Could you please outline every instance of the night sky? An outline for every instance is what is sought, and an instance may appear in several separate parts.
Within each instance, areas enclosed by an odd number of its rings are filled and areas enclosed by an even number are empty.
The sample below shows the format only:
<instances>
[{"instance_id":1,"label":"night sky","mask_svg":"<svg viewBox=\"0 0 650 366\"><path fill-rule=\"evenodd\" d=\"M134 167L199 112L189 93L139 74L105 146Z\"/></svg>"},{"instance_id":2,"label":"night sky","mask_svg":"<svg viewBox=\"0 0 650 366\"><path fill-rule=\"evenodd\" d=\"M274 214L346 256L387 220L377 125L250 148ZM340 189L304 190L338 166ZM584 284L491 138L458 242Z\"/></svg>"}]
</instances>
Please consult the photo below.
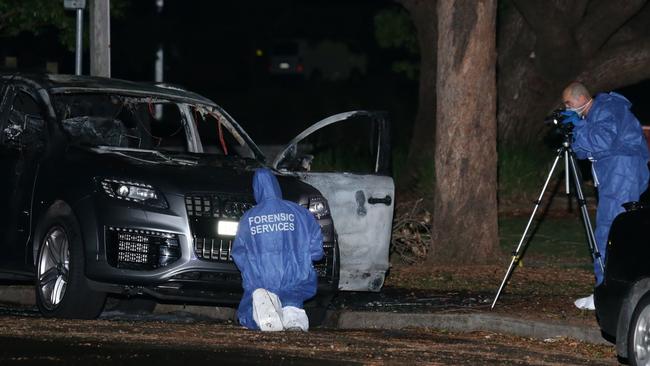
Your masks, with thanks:
<instances>
[{"instance_id":1,"label":"night sky","mask_svg":"<svg viewBox=\"0 0 650 366\"><path fill-rule=\"evenodd\" d=\"M394 143L407 145L417 106L417 82L392 71L391 65L406 56L398 51L379 48L375 39L374 16L383 9L399 7L390 0L299 0L253 1L165 0L163 11L158 14L155 0L128 1L125 15L111 20L112 77L141 81L153 81L155 53L160 44L164 47L164 77L166 82L180 85L204 95L221 105L245 128L258 143L282 144L313 122L336 113L354 109L377 109L389 111L393 124ZM274 44L283 40L299 40L313 45L326 40L345 44L355 54L363 55L367 61L364 74L354 80L341 80L333 82L318 82L310 79L273 75L269 70L269 56ZM15 56L22 71L44 71L45 61L57 61L61 73L74 73L74 53L60 45L57 32L51 31L37 36L24 34L12 39L0 39L0 56ZM650 81L619 90L634 103L634 110L644 124L650 124L650 104L645 103ZM89 71L87 52L84 57L84 74Z\"/></svg>"},{"instance_id":2,"label":"night sky","mask_svg":"<svg viewBox=\"0 0 650 366\"><path fill-rule=\"evenodd\" d=\"M207 1L165 0L162 13L158 13L155 0L129 1L125 16L111 19L111 57L112 77L140 81L153 81L155 53L161 43L164 48L164 78L166 82L180 85L206 96L223 106L251 135L259 143L284 143L307 126L329 115L353 109L380 109L390 111L394 124L403 126L396 133L396 139L406 140L415 114L417 95L417 83L391 71L392 62L404 56L398 52L379 48L375 40L374 15L382 9L396 7L395 3L385 0L351 0ZM355 54L363 55L367 61L364 74L353 81L347 80L317 82L298 77L273 75L269 71L269 54L275 43L286 40L307 42L312 45L324 41L344 43ZM59 45L57 32L51 31L40 35L22 34L14 39L1 39L0 56L17 56L19 69L27 71L43 71L46 61L58 61L60 73L74 73L74 53ZM84 74L89 70L87 49L84 58Z\"/></svg>"}]
</instances>

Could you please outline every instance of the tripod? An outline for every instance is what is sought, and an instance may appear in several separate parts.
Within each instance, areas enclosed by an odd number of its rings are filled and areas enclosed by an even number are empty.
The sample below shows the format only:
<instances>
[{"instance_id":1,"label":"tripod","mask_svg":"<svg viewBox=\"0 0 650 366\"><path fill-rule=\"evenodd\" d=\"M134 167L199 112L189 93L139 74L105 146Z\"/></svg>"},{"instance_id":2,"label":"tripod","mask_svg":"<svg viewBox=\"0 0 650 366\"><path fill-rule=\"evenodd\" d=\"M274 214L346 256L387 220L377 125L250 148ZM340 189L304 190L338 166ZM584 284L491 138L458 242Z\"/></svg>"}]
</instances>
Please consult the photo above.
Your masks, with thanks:
<instances>
[{"instance_id":1,"label":"tripod","mask_svg":"<svg viewBox=\"0 0 650 366\"><path fill-rule=\"evenodd\" d=\"M554 171L558 164L560 158L564 158L565 168L565 186L566 194L570 195L570 171L572 176L575 187L577 201L580 208L583 225L586 231L588 248L594 261L598 261L601 268L604 273L604 265L599 251L595 241L594 233L581 186L581 178L577 166L575 153L571 147L571 132L564 132L564 140L561 147L558 152L539 196L535 203L534 208L519 242L515 250L512 254L512 259L504 277L492 303L491 309L493 309L500 295L511 276L514 271L515 266L520 262L530 242L526 238L532 222L541 202Z\"/></svg>"}]
</instances>

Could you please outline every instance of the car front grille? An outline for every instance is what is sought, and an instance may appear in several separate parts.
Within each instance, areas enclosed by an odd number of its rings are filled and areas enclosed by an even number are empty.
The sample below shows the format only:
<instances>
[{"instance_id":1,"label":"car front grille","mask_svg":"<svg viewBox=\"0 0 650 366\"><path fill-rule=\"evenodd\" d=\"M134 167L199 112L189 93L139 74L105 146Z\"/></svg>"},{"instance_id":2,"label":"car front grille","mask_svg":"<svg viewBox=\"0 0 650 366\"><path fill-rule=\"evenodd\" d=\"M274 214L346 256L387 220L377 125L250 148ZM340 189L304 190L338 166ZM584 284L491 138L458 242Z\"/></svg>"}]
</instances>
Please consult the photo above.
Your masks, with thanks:
<instances>
[{"instance_id":1,"label":"car front grille","mask_svg":"<svg viewBox=\"0 0 650 366\"><path fill-rule=\"evenodd\" d=\"M122 269L143 270L150 270L166 266L172 263L180 258L180 248L178 236L174 234L156 231L132 229L126 228L107 227L105 232L106 236L107 260L111 266Z\"/></svg>"},{"instance_id":2,"label":"car front grille","mask_svg":"<svg viewBox=\"0 0 650 366\"><path fill-rule=\"evenodd\" d=\"M200 259L215 262L234 262L231 255L234 236L217 235L216 228L219 220L238 221L246 211L254 206L253 196L214 193L193 193L185 196L185 203L193 239L193 247L195 255ZM320 220L324 240L323 245L325 255L322 260L314 263L314 267L319 277L331 280L333 276L336 257L336 242L334 230L331 220Z\"/></svg>"},{"instance_id":3,"label":"car front grille","mask_svg":"<svg viewBox=\"0 0 650 366\"><path fill-rule=\"evenodd\" d=\"M222 194L194 194L185 196L185 203L187 211L189 217L196 217L217 218L238 220L242 216L244 212L253 207L253 197L247 197L242 195Z\"/></svg>"},{"instance_id":4,"label":"car front grille","mask_svg":"<svg viewBox=\"0 0 650 366\"><path fill-rule=\"evenodd\" d=\"M215 261L232 262L233 260L231 255L233 240L231 239L207 238L203 238L194 236L194 251L199 258Z\"/></svg>"},{"instance_id":5,"label":"car front grille","mask_svg":"<svg viewBox=\"0 0 650 366\"><path fill-rule=\"evenodd\" d=\"M238 221L244 213L254 205L252 196L238 195L222 193L202 193L200 194L189 194L185 196L185 204L193 237L193 247L195 255L200 259L219 262L232 262L231 252L234 236L218 235L217 230L218 220Z\"/></svg>"}]
</instances>

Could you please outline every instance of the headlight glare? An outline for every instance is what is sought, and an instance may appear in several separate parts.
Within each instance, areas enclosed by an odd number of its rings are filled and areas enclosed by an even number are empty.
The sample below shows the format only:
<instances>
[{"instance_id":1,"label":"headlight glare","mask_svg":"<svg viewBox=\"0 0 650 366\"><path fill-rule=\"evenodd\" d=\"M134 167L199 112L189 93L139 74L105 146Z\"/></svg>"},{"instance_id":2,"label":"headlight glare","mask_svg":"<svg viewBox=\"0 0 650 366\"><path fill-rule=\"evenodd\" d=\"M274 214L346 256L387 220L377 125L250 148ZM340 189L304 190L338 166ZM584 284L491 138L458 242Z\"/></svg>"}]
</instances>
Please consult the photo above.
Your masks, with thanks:
<instances>
[{"instance_id":1,"label":"headlight glare","mask_svg":"<svg viewBox=\"0 0 650 366\"><path fill-rule=\"evenodd\" d=\"M104 192L110 197L118 199L140 203L159 208L168 208L168 204L162 195L152 186L144 183L117 179L101 179L101 185Z\"/></svg>"},{"instance_id":2,"label":"headlight glare","mask_svg":"<svg viewBox=\"0 0 650 366\"><path fill-rule=\"evenodd\" d=\"M316 196L314 197L310 197L309 201L309 205L308 209L318 220L329 215L329 208L327 202L325 198L320 196Z\"/></svg>"},{"instance_id":3,"label":"headlight glare","mask_svg":"<svg viewBox=\"0 0 650 366\"><path fill-rule=\"evenodd\" d=\"M126 185L120 185L118 188L116 193L120 196L123 197L127 197L129 193L129 187Z\"/></svg>"},{"instance_id":4,"label":"headlight glare","mask_svg":"<svg viewBox=\"0 0 650 366\"><path fill-rule=\"evenodd\" d=\"M136 187L130 187L129 186L128 191L127 197L137 200L144 200L157 199L157 196L154 190L148 188ZM121 186L120 189L123 187L125 186Z\"/></svg>"}]
</instances>

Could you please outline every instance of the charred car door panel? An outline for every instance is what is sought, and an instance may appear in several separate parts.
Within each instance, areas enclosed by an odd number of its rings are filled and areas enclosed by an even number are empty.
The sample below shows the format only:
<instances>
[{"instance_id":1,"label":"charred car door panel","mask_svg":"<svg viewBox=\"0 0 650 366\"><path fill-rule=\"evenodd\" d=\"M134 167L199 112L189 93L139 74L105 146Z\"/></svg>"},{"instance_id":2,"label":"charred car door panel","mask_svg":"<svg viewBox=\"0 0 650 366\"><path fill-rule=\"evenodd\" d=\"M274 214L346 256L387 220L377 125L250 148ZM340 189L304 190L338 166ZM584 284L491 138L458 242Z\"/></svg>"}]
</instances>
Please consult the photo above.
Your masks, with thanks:
<instances>
[{"instance_id":1,"label":"charred car door panel","mask_svg":"<svg viewBox=\"0 0 650 366\"><path fill-rule=\"evenodd\" d=\"M388 259L394 203L394 181L389 175L389 142L388 121L382 112L353 111L331 116L313 125L295 138L277 157L272 165L285 174L295 176L320 190L328 202L338 237L340 252L340 270L339 289L349 291L380 291L389 265ZM333 124L337 124L334 132L324 138L314 138L315 133ZM305 151L299 144L306 141L313 155L300 154ZM340 169L341 165L348 167L355 172L331 172ZM347 124L353 127L351 135L342 127ZM317 171L301 172L298 170L311 170L312 164ZM353 137L359 133L365 134L366 138ZM327 156L323 158L314 157L323 153ZM332 147L328 142L333 142L337 147Z\"/></svg>"},{"instance_id":2,"label":"charred car door panel","mask_svg":"<svg viewBox=\"0 0 650 366\"><path fill-rule=\"evenodd\" d=\"M338 237L341 256L340 261L340 268L339 289L349 291L379 291L383 285L385 274L389 266L388 257L393 211L392 199L390 204L369 204L369 197L392 197L394 193L394 186L392 178L379 176L341 173L305 173L297 175L300 179L317 188L327 198Z\"/></svg>"}]
</instances>

